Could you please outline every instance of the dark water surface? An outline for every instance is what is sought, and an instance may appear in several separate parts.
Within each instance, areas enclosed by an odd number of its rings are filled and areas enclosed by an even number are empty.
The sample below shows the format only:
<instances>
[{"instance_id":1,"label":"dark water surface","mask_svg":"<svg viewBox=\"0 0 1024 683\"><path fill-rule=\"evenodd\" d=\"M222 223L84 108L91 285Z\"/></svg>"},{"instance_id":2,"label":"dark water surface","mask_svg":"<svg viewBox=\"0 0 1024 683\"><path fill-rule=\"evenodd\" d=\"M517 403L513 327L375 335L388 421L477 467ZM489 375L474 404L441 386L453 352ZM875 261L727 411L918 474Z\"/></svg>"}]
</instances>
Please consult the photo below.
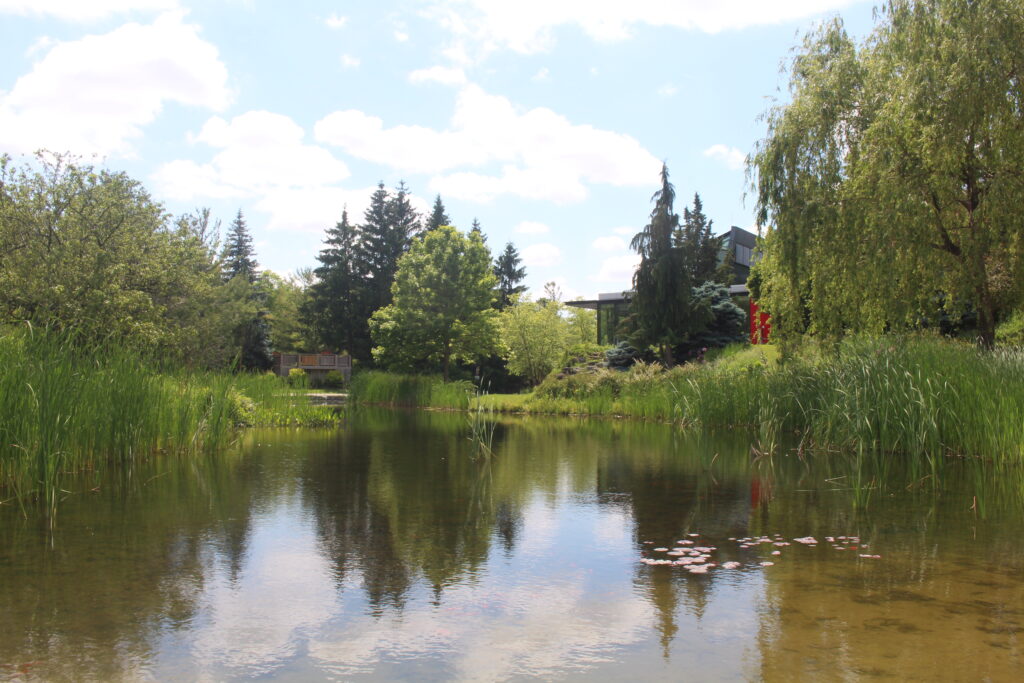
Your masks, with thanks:
<instances>
[{"instance_id":1,"label":"dark water surface","mask_svg":"<svg viewBox=\"0 0 1024 683\"><path fill-rule=\"evenodd\" d=\"M794 455L752 463L748 434L691 435L664 426L622 422L531 419L501 421L496 430L492 460L473 460L465 417L453 414L359 411L338 431L251 431L233 452L205 458L157 460L108 480L82 480L62 505L55 531L35 519L26 521L11 503L0 506L0 680L508 680L1021 680L1024 676L1024 522L1018 473L981 477L977 468L946 467L938 487L927 473L888 470L886 489L864 487L879 472L841 460L805 462ZM700 575L681 565L649 565L643 559L686 560L655 548L704 548L715 566ZM741 540L770 538L742 549ZM793 542L810 535L818 545Z\"/></svg>"}]
</instances>

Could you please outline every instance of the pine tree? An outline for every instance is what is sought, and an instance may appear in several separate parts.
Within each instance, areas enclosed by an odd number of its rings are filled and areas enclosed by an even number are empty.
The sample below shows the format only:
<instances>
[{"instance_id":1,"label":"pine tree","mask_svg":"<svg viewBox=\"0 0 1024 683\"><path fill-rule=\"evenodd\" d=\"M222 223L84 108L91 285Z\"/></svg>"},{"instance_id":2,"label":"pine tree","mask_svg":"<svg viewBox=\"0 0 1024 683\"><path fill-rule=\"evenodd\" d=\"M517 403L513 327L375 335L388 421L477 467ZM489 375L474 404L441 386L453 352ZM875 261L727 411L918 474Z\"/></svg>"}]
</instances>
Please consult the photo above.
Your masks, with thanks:
<instances>
[{"instance_id":1,"label":"pine tree","mask_svg":"<svg viewBox=\"0 0 1024 683\"><path fill-rule=\"evenodd\" d=\"M429 232L443 225L451 225L450 219L446 213L445 209L440 196L438 193L434 203L432 212L424 232Z\"/></svg>"},{"instance_id":2,"label":"pine tree","mask_svg":"<svg viewBox=\"0 0 1024 683\"><path fill-rule=\"evenodd\" d=\"M252 238L247 229L247 224L240 208L232 223L225 244L222 272L224 280L230 280L239 275L244 275L250 284L255 284L258 278L258 264L255 258L252 242Z\"/></svg>"},{"instance_id":3,"label":"pine tree","mask_svg":"<svg viewBox=\"0 0 1024 683\"><path fill-rule=\"evenodd\" d=\"M496 302L497 308L502 310L509 306L514 296L525 291L527 286L519 284L525 279L526 273L525 267L520 267L521 259L519 254L512 242L508 242L504 250L495 261L493 270L498 282L498 298ZM474 219L474 230L478 227L479 223Z\"/></svg>"}]
</instances>

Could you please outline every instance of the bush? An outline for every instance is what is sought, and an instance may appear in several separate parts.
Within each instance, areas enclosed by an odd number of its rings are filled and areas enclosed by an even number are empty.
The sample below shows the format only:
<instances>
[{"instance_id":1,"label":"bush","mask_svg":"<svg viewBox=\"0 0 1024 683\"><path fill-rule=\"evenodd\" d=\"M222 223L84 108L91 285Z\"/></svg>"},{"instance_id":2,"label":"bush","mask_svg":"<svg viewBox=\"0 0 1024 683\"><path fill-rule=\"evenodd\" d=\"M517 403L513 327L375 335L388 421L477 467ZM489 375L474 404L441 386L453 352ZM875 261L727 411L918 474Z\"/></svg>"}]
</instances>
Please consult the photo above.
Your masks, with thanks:
<instances>
[{"instance_id":1,"label":"bush","mask_svg":"<svg viewBox=\"0 0 1024 683\"><path fill-rule=\"evenodd\" d=\"M288 376L288 382L290 386L303 389L308 387L308 377L305 371L300 368L290 368Z\"/></svg>"},{"instance_id":2,"label":"bush","mask_svg":"<svg viewBox=\"0 0 1024 683\"><path fill-rule=\"evenodd\" d=\"M996 334L996 343L1001 346L1024 346L1024 308L1017 311L1008 319L997 327Z\"/></svg>"},{"instance_id":3,"label":"bush","mask_svg":"<svg viewBox=\"0 0 1024 683\"><path fill-rule=\"evenodd\" d=\"M323 379L319 382L320 387L335 389L339 389L343 387L345 382L344 376L339 370L332 370L327 372Z\"/></svg>"}]
</instances>

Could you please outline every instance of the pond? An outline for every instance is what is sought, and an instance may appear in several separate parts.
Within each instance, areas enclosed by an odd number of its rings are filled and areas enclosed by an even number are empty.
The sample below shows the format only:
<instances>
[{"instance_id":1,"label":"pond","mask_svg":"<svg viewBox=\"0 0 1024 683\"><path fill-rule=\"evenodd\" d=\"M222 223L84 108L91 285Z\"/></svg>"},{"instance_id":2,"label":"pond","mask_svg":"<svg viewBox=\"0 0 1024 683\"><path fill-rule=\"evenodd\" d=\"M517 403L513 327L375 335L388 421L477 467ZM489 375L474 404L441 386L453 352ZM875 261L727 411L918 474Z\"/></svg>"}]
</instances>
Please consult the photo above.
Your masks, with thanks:
<instances>
[{"instance_id":1,"label":"pond","mask_svg":"<svg viewBox=\"0 0 1024 683\"><path fill-rule=\"evenodd\" d=\"M938 474L852 462L849 458L753 457L746 433L702 434L641 422L503 418L496 426L491 458L475 457L465 415L357 409L339 429L250 431L233 451L206 457L156 459L110 479L84 478L71 484L54 529L6 504L0 512L0 680L505 680L509 679L764 680L816 679L1013 680L1024 672L1024 521L1019 474L947 463Z\"/></svg>"}]
</instances>

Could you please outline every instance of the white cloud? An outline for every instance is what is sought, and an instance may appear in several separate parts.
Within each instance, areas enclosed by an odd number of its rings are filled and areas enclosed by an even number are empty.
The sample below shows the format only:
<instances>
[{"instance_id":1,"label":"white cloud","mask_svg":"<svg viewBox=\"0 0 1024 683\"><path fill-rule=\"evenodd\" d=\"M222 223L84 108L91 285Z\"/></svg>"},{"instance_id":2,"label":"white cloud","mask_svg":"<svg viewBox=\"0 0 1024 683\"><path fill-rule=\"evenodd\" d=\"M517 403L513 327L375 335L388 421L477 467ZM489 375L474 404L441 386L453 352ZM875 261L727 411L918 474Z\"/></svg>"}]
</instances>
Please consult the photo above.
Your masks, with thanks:
<instances>
[{"instance_id":1,"label":"white cloud","mask_svg":"<svg viewBox=\"0 0 1024 683\"><path fill-rule=\"evenodd\" d=\"M525 266L530 267L549 267L559 265L562 261L561 250L556 245L549 243L537 243L526 247L520 252Z\"/></svg>"},{"instance_id":2,"label":"white cloud","mask_svg":"<svg viewBox=\"0 0 1024 683\"><path fill-rule=\"evenodd\" d=\"M619 256L609 257L603 261L599 270L591 279L596 282L603 283L612 283L616 285L628 287L632 281L633 275L640 260L640 255L633 253L628 253Z\"/></svg>"},{"instance_id":3,"label":"white cloud","mask_svg":"<svg viewBox=\"0 0 1024 683\"><path fill-rule=\"evenodd\" d=\"M154 121L167 101L219 111L229 104L228 75L215 47L199 37L198 27L183 23L181 13L166 13L149 25L128 23L107 34L87 36L79 40L54 44L26 75L21 76L7 94L0 94L0 144L11 151L24 152L43 147L59 151L131 155L130 140L142 135L142 127Z\"/></svg>"},{"instance_id":4,"label":"white cloud","mask_svg":"<svg viewBox=\"0 0 1024 683\"><path fill-rule=\"evenodd\" d=\"M451 34L457 43L471 44L482 53L504 48L526 54L548 51L555 42L554 30L564 26L577 25L592 39L603 42L619 41L630 37L637 26L667 27L713 33L765 24L777 24L840 9L863 0L719 0L715 3L704 0L633 0L626 2L619 0L522 0L512 3L501 0L432 0L425 13Z\"/></svg>"},{"instance_id":5,"label":"white cloud","mask_svg":"<svg viewBox=\"0 0 1024 683\"><path fill-rule=\"evenodd\" d=\"M360 58L347 54L343 54L340 59L342 66L346 68L355 68L359 66L361 62Z\"/></svg>"},{"instance_id":6,"label":"white cloud","mask_svg":"<svg viewBox=\"0 0 1024 683\"><path fill-rule=\"evenodd\" d=\"M542 67L535 73L531 80L538 82L545 82L550 80L550 70L546 67Z\"/></svg>"},{"instance_id":7,"label":"white cloud","mask_svg":"<svg viewBox=\"0 0 1024 683\"><path fill-rule=\"evenodd\" d=\"M360 221L376 187L344 188L338 184L350 176L349 168L324 148L304 143L305 131L288 116L265 111L251 111L227 121L219 117L210 118L193 140L219 150L208 163L199 163L189 160L172 161L160 167L152 177L161 195L177 200L241 198L255 199L254 209L268 215L266 229L317 232L337 221L346 205L352 222ZM430 202L412 194L409 201L421 213L429 212Z\"/></svg>"},{"instance_id":8,"label":"white cloud","mask_svg":"<svg viewBox=\"0 0 1024 683\"><path fill-rule=\"evenodd\" d=\"M514 232L518 234L545 234L550 232L550 227L542 223L531 221L522 221L514 228Z\"/></svg>"},{"instance_id":9,"label":"white cloud","mask_svg":"<svg viewBox=\"0 0 1024 683\"><path fill-rule=\"evenodd\" d=\"M667 83L658 88L657 94L663 97L670 97L678 93L678 88L674 85L670 83Z\"/></svg>"},{"instance_id":10,"label":"white cloud","mask_svg":"<svg viewBox=\"0 0 1024 683\"><path fill-rule=\"evenodd\" d=\"M346 26L348 22L348 17L339 15L335 13L330 16L325 20L325 24L330 28L335 30L340 29Z\"/></svg>"},{"instance_id":11,"label":"white cloud","mask_svg":"<svg viewBox=\"0 0 1024 683\"><path fill-rule=\"evenodd\" d=\"M714 159L722 163L730 170L741 170L745 165L746 155L738 149L721 144L717 144L710 147L703 152L704 156Z\"/></svg>"},{"instance_id":12,"label":"white cloud","mask_svg":"<svg viewBox=\"0 0 1024 683\"><path fill-rule=\"evenodd\" d=\"M435 82L444 85L461 85L466 83L467 79L463 69L456 67L433 66L433 67L422 69L412 71L409 75L409 81L415 84L430 82Z\"/></svg>"},{"instance_id":13,"label":"white cloud","mask_svg":"<svg viewBox=\"0 0 1024 683\"><path fill-rule=\"evenodd\" d=\"M201 164L188 160L173 161L160 167L154 177L163 194L172 198L186 200L196 197L254 197L281 190L307 188L333 184L348 177L349 171L346 165L321 147L303 144L304 130L288 117L265 111L251 111L234 118L229 122L219 117L208 120L194 141L221 149L209 163Z\"/></svg>"},{"instance_id":14,"label":"white cloud","mask_svg":"<svg viewBox=\"0 0 1024 683\"><path fill-rule=\"evenodd\" d=\"M136 11L155 12L177 9L179 0L0 0L0 14L13 14L27 16L50 16L65 20L76 21L87 21L96 20L114 14Z\"/></svg>"},{"instance_id":15,"label":"white cloud","mask_svg":"<svg viewBox=\"0 0 1024 683\"><path fill-rule=\"evenodd\" d=\"M403 43L409 41L409 35L407 32L400 30L395 30L393 34L394 39L398 42Z\"/></svg>"},{"instance_id":16,"label":"white cloud","mask_svg":"<svg viewBox=\"0 0 1024 683\"><path fill-rule=\"evenodd\" d=\"M385 129L382 119L354 110L334 112L315 124L316 139L342 148L356 157L393 167L403 172L435 174L430 189L457 198L485 202L504 194L563 203L580 202L588 196L587 183L606 184L617 186L643 186L655 183L661 163L630 136L575 123L544 107L521 112L505 97L490 95L474 84L460 90L449 129L440 131L420 126L400 125ZM458 170L487 165L497 165L497 172Z\"/></svg>"},{"instance_id":17,"label":"white cloud","mask_svg":"<svg viewBox=\"0 0 1024 683\"><path fill-rule=\"evenodd\" d=\"M624 240L617 236L605 236L595 239L591 245L593 249L601 251L620 251L625 250L627 246Z\"/></svg>"}]
</instances>

